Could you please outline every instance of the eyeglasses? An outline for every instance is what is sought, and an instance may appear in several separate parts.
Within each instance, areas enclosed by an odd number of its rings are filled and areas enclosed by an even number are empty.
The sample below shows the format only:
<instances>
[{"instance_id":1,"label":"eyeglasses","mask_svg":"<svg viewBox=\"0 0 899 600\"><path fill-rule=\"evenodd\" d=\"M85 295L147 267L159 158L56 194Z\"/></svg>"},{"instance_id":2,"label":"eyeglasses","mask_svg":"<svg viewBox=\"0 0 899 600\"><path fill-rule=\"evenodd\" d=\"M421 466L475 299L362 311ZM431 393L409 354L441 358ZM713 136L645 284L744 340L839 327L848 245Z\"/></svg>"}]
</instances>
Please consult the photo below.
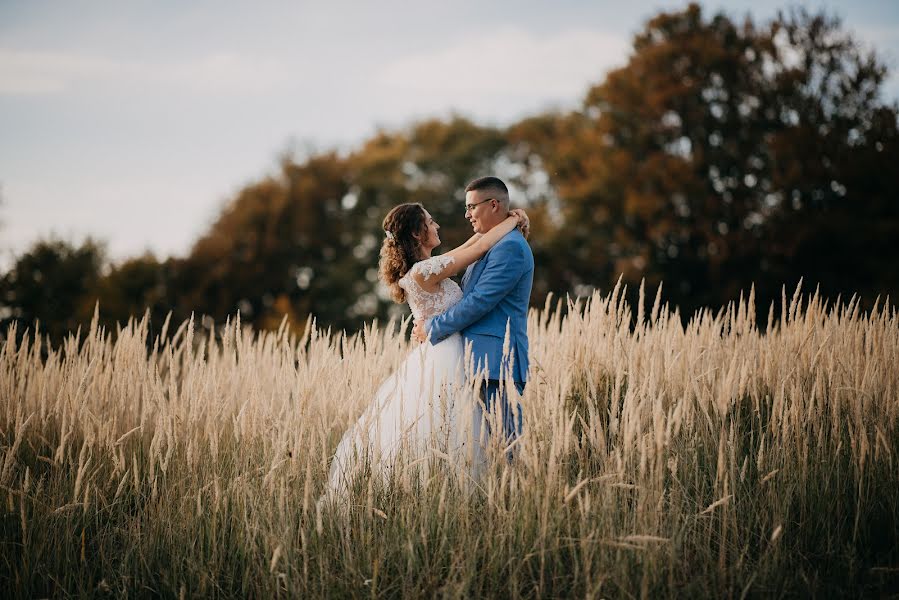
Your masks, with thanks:
<instances>
[{"instance_id":1,"label":"eyeglasses","mask_svg":"<svg viewBox=\"0 0 899 600\"><path fill-rule=\"evenodd\" d=\"M471 204L466 204L465 207L465 213L467 214L474 210L477 206L486 202L493 200L495 200L495 198L488 198L484 200L483 201Z\"/></svg>"}]
</instances>

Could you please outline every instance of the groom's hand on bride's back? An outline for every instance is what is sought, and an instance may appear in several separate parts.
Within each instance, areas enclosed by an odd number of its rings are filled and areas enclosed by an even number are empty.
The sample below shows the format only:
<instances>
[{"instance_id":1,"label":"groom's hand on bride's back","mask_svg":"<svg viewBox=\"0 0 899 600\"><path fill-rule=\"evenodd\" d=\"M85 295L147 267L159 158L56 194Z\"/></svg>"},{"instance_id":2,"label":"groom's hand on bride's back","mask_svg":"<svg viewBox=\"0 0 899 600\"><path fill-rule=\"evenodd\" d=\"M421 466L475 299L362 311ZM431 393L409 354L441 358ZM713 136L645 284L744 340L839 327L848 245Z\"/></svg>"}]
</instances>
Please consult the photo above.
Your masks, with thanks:
<instances>
[{"instance_id":1,"label":"groom's hand on bride's back","mask_svg":"<svg viewBox=\"0 0 899 600\"><path fill-rule=\"evenodd\" d=\"M412 331L412 339L419 343L424 343L427 339L427 334L425 331L422 321L415 321Z\"/></svg>"}]
</instances>

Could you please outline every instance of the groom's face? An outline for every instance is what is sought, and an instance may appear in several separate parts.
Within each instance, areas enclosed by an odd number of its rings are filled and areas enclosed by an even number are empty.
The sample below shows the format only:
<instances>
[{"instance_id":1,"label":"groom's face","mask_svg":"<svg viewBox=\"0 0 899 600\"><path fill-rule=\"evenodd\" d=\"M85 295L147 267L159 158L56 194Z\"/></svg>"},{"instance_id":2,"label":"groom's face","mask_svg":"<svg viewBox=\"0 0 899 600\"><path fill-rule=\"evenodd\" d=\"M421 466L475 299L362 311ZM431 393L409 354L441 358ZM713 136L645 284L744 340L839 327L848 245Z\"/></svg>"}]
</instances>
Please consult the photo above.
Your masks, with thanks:
<instances>
[{"instance_id":1,"label":"groom's face","mask_svg":"<svg viewBox=\"0 0 899 600\"><path fill-rule=\"evenodd\" d=\"M475 233L485 233L491 229L496 225L496 209L498 202L493 199L489 190L473 190L467 192L465 201L466 207L465 215L471 224Z\"/></svg>"}]
</instances>

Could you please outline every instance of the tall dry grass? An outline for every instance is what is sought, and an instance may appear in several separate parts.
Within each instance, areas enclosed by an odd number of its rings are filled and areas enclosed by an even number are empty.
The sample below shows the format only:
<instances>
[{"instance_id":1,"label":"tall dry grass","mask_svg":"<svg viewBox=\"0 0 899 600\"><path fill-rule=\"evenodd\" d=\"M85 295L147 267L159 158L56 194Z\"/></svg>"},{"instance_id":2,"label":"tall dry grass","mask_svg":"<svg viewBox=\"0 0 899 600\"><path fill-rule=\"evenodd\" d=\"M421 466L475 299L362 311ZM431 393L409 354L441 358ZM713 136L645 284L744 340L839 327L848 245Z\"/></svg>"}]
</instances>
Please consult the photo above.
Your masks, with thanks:
<instances>
[{"instance_id":1,"label":"tall dry grass","mask_svg":"<svg viewBox=\"0 0 899 600\"><path fill-rule=\"evenodd\" d=\"M437 468L424 481L397 471L386 484L362 477L343 508L317 503L336 443L409 348L404 327L372 325L356 336L331 335L311 326L300 340L282 330L255 333L230 322L216 336L185 322L169 342L149 338L147 321L132 322L114 337L96 326L50 351L29 335L19 345L10 331L0 359L0 588L11 597L123 596L220 597L401 596L482 597L619 597L873 594L899 590L899 402L899 323L895 309L884 306L863 314L854 302L827 307L818 297L784 299L781 315L757 327L752 297L718 314L699 313L686 326L659 301L632 311L619 288L577 303L531 311L532 379L522 398L525 432L515 464L496 459L471 493Z\"/></svg>"}]
</instances>

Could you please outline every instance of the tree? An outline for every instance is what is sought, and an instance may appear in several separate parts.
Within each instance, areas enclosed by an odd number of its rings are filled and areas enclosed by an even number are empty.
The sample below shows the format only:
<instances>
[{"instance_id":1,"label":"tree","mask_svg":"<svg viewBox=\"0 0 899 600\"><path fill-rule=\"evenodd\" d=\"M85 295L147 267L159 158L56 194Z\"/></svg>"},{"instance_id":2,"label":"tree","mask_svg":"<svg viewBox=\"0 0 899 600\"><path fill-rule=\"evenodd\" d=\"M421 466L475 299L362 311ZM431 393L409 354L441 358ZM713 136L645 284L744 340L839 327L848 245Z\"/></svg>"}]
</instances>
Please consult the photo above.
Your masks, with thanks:
<instances>
[{"instance_id":1,"label":"tree","mask_svg":"<svg viewBox=\"0 0 899 600\"><path fill-rule=\"evenodd\" d=\"M224 209L212 227L194 246L189 256L175 266L171 288L178 290L179 317L193 310L220 320L240 309L243 319L261 327L275 327L286 314L295 327L302 327L309 314L334 327L356 330L364 320L396 314L398 309L377 285L378 254L383 237L381 222L391 207L404 202L422 202L443 226L447 245L462 242L471 232L461 213L466 182L484 171L506 144L501 130L480 127L464 119L456 118L447 123L436 120L421 122L405 131L377 134L345 159L332 152L313 155L298 163L287 156L281 163L279 174L244 188Z\"/></svg>"},{"instance_id":2,"label":"tree","mask_svg":"<svg viewBox=\"0 0 899 600\"><path fill-rule=\"evenodd\" d=\"M780 286L804 276L821 282L829 293L881 290L886 280L895 292L895 276L863 270L872 279L857 276L859 263L880 264L875 252L895 260L897 179L895 169L897 107L882 104L878 96L886 69L828 17L799 11L778 17L761 29L747 19L739 26L721 13L706 21L696 4L683 11L657 15L636 35L630 61L588 92L581 111L523 121L510 134L540 153L564 204L564 235L573 247L559 250L569 267L564 272L568 291L583 280L608 285L621 273L633 284L645 277L651 285L666 281L667 297L689 312L701 306L719 307L755 282L763 302L779 296ZM825 239L840 240L827 251Z\"/></svg>"},{"instance_id":3,"label":"tree","mask_svg":"<svg viewBox=\"0 0 899 600\"><path fill-rule=\"evenodd\" d=\"M108 272L97 280L89 296L99 301L101 322L114 332L116 326L127 322L130 317L140 318L148 310L150 311L151 327L162 324L175 304L170 294L171 268L173 261L161 263L150 253L129 259L109 267Z\"/></svg>"},{"instance_id":4,"label":"tree","mask_svg":"<svg viewBox=\"0 0 899 600\"><path fill-rule=\"evenodd\" d=\"M4 334L13 322L18 322L20 335L28 328L35 328L39 322L42 333L48 334L53 341L59 342L67 332L75 330L93 310L96 297L91 295L100 277L105 253L103 246L88 237L79 247L57 239L40 240L16 260L14 265L0 280L0 308L2 315L0 326Z\"/></svg>"},{"instance_id":5,"label":"tree","mask_svg":"<svg viewBox=\"0 0 899 600\"><path fill-rule=\"evenodd\" d=\"M503 129L479 125L461 117L425 120L398 131L380 131L349 153L321 152L299 159L285 155L276 173L241 189L187 256L159 262L149 255L113 265L101 276L102 252L92 241L80 250L58 242L43 242L24 255L2 281L4 324L15 318L30 325L37 318L57 335L87 318L99 297L102 317L109 326L150 309L155 323L173 309L175 322L204 314L219 322L240 309L243 320L264 328L275 328L286 315L298 331L312 314L323 324L354 331L366 320L403 313L377 282L378 252L383 239L382 220L391 207L404 202L422 202L442 225L443 250L460 243L472 233L462 214L465 183L480 175L497 174L513 186L515 202L527 207L532 221L531 243L537 264L532 301L541 306L548 292L584 294L597 287L610 288L621 274L633 289L645 278L651 288L665 282L665 297L687 316L700 307L718 308L755 284L759 311L802 277L821 286L826 297L859 292L868 306L879 293L899 294L896 243L899 238L898 107L880 99L886 69L832 18L797 10L758 26L747 18L741 24L720 13L707 18L696 4L682 11L657 14L635 37L629 61L589 90L579 111L537 114Z\"/></svg>"},{"instance_id":6,"label":"tree","mask_svg":"<svg viewBox=\"0 0 899 600\"><path fill-rule=\"evenodd\" d=\"M177 266L174 287L180 291L178 303L182 315L194 311L207 314L220 321L240 310L245 321L261 326L276 324L284 314L291 316L294 325L300 327L312 306L318 307L327 322L339 322L340 312L328 309L329 299L348 298L351 292L341 280L340 263L347 255L352 256L352 240L341 234L340 204L347 191L344 162L333 153L313 157L300 165L284 159L279 178L271 177L245 188L223 210L215 224L196 243L188 257ZM335 269L335 277L323 284L318 278L329 261Z\"/></svg>"}]
</instances>

